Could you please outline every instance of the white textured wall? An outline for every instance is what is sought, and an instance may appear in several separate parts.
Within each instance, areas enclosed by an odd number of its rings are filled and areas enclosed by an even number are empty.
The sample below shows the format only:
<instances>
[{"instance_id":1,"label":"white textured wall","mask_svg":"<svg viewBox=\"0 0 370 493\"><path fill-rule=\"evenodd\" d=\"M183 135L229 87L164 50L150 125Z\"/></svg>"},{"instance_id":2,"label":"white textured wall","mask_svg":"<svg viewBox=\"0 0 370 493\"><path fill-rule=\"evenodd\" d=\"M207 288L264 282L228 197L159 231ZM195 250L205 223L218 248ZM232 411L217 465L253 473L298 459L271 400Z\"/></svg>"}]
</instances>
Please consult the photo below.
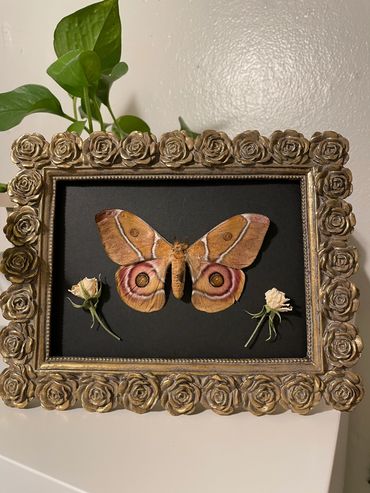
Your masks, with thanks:
<instances>
[{"instance_id":1,"label":"white textured wall","mask_svg":"<svg viewBox=\"0 0 370 493\"><path fill-rule=\"evenodd\" d=\"M147 120L156 134L177 128L177 117L180 113L195 130L207 128L223 129L232 136L245 129L257 129L267 135L276 129L295 128L309 137L316 130L334 129L349 138L351 145L351 166L354 176L354 194L351 199L358 221L355 237L361 254L362 269L357 281L362 291L362 307L358 317L365 343L370 347L368 306L370 265L369 255L370 241L369 189L370 113L370 2L366 0L232 0L126 0L121 2L124 26L124 58L130 66L129 74L113 88L113 103L118 112L137 114ZM165 474L152 491L201 491L202 480L216 493L228 490L238 492L247 490L248 478L252 478L255 493L274 491L311 493L325 490L325 470L331 466L319 457L308 464L305 459L325 435L338 414L322 413L309 418L286 415L275 418L233 417L221 419L205 414L174 422L167 416L139 417L81 417L78 410L63 418L49 415L44 424L55 428L81 419L103 433L105 428L112 433L112 443L104 436L102 455L106 462L110 443L126 457L125 438L134 431L126 426L137 427L138 438L145 449L154 437L159 441L144 458L155 461L148 471ZM45 74L46 67L53 61L52 42L53 28L61 17L90 2L79 0L31 0L0 0L0 92L28 83L46 84L60 96L59 88ZM367 397L350 419L347 492L368 493L367 477L369 466L369 401ZM16 170L9 163L8 152L11 141L25 131L36 130L48 137L66 126L57 116L34 115L16 129L0 135L0 182L10 179ZM0 407L0 424L2 433L12 427L38 420L37 411L15 413ZM150 482L146 470L136 470L134 461L130 466L131 489L148 490ZM292 461L293 471L300 467L295 450L302 454L302 481L299 487L284 468L287 459ZM47 456L48 470L67 482L75 477L68 465L57 474L57 463ZM311 436L307 453L288 440L292 433L300 434L303 440ZM279 439L286 448L286 461L269 453ZM359 368L368 380L370 365L366 350ZM191 450L191 443L208 455L202 477L201 455ZM266 475L257 477L256 462L265 467ZM177 465L167 477L168 461L175 460ZM268 486L269 476L275 477L275 488ZM146 440L142 433L150 433L151 426L156 427ZM323 476L322 481L315 481L315 474ZM80 478L81 487L91 486ZM24 436L31 432L25 427ZM330 447L323 442L320 448ZM188 470L180 470L183 463Z\"/></svg>"}]
</instances>

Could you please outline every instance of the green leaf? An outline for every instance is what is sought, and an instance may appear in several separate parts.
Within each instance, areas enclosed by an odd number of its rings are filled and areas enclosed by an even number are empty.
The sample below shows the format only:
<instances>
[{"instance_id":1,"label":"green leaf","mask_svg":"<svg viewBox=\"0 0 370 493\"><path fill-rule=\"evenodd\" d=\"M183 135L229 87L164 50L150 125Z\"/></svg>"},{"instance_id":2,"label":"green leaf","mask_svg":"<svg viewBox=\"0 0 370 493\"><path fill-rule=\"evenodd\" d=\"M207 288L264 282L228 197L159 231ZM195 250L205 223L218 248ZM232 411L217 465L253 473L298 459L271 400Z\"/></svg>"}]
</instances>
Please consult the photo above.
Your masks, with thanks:
<instances>
[{"instance_id":1,"label":"green leaf","mask_svg":"<svg viewBox=\"0 0 370 493\"><path fill-rule=\"evenodd\" d=\"M3 183L0 183L0 193L4 193L7 192L8 185Z\"/></svg>"},{"instance_id":2,"label":"green leaf","mask_svg":"<svg viewBox=\"0 0 370 493\"><path fill-rule=\"evenodd\" d=\"M63 55L51 65L47 68L47 73L64 89L71 95L80 97L84 97L84 88L92 88L96 89L101 73L101 66L99 58L94 51L88 51L74 50Z\"/></svg>"},{"instance_id":3,"label":"green leaf","mask_svg":"<svg viewBox=\"0 0 370 493\"><path fill-rule=\"evenodd\" d=\"M50 113L63 116L64 114L59 101L45 86L29 84L17 88L12 91L0 94L0 131L4 131L16 126L22 121L24 117L30 114L39 112Z\"/></svg>"},{"instance_id":4,"label":"green leaf","mask_svg":"<svg viewBox=\"0 0 370 493\"><path fill-rule=\"evenodd\" d=\"M121 61L114 66L110 72L111 73L103 73L107 76L106 77L112 80L112 82L119 79L120 78L128 72L128 68L129 68L126 62Z\"/></svg>"},{"instance_id":5,"label":"green leaf","mask_svg":"<svg viewBox=\"0 0 370 493\"><path fill-rule=\"evenodd\" d=\"M110 89L113 83L120 78L126 74L128 70L128 65L124 62L120 62L114 66L111 71L102 74L99 81L97 93L98 98L105 106L109 106L109 95Z\"/></svg>"},{"instance_id":6,"label":"green leaf","mask_svg":"<svg viewBox=\"0 0 370 493\"><path fill-rule=\"evenodd\" d=\"M185 122L183 118L181 116L178 118L180 125L180 130L184 130L188 135L188 136L193 138L194 139L200 134L195 132L191 130Z\"/></svg>"},{"instance_id":7,"label":"green leaf","mask_svg":"<svg viewBox=\"0 0 370 493\"><path fill-rule=\"evenodd\" d=\"M110 70L119 62L121 55L121 24L120 20L118 0L104 0L104 1L90 5L62 19L58 24L54 33L54 48L58 58L72 50L80 49L81 50L93 51L99 56L103 70Z\"/></svg>"},{"instance_id":8,"label":"green leaf","mask_svg":"<svg viewBox=\"0 0 370 493\"><path fill-rule=\"evenodd\" d=\"M119 130L120 130L127 134L133 131L150 132L150 128L147 123L138 117L130 115L125 115L117 118L115 128L118 124Z\"/></svg>"},{"instance_id":9,"label":"green leaf","mask_svg":"<svg viewBox=\"0 0 370 493\"><path fill-rule=\"evenodd\" d=\"M86 120L82 121L77 121L71 124L67 129L68 132L74 132L78 134L80 136L84 129L86 124Z\"/></svg>"}]
</instances>

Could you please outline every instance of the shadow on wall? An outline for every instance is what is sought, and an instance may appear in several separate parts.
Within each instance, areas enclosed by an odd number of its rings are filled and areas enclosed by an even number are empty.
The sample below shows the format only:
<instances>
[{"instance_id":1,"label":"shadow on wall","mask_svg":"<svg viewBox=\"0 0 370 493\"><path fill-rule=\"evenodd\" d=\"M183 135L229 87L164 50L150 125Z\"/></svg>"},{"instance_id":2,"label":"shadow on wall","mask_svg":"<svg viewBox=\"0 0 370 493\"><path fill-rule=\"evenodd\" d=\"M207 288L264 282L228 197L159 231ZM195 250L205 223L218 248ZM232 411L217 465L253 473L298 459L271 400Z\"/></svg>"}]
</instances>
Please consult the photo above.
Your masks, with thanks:
<instances>
[{"instance_id":1,"label":"shadow on wall","mask_svg":"<svg viewBox=\"0 0 370 493\"><path fill-rule=\"evenodd\" d=\"M336 445L332 468L329 488L328 493L343 493L345 475L346 461L347 451L346 451L348 436L348 429L349 417L348 413L342 413L340 419Z\"/></svg>"},{"instance_id":2,"label":"shadow on wall","mask_svg":"<svg viewBox=\"0 0 370 493\"><path fill-rule=\"evenodd\" d=\"M351 414L349 418L346 470L345 478L344 493L368 493L370 489L369 483L370 475L370 415L369 411L370 401L370 397L368 391L370 380L370 333L369 329L370 325L370 281L363 267L368 256L355 236L353 242L358 250L360 261L360 272L354 277L354 281L360 290L360 308L356 320L356 324L359 329L364 345L364 350L359 363L354 370L362 376L365 388L365 398ZM341 490L330 490L330 493L340 493Z\"/></svg>"}]
</instances>

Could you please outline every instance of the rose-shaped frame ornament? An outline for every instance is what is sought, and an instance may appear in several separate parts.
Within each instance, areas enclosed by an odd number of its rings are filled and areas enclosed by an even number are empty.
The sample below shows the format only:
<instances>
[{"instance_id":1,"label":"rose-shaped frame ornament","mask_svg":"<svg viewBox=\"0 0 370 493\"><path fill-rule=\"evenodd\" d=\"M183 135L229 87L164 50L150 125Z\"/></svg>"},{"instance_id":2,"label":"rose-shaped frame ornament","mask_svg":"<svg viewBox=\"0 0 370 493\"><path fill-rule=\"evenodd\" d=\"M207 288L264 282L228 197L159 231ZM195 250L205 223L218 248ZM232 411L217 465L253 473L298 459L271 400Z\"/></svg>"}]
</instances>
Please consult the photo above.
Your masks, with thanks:
<instances>
[{"instance_id":1,"label":"rose-shaped frame ornament","mask_svg":"<svg viewBox=\"0 0 370 493\"><path fill-rule=\"evenodd\" d=\"M347 166L349 146L347 139L333 131L316 132L311 139L294 130L277 130L268 138L256 130L243 131L232 137L219 130L206 130L198 135L188 135L185 130L174 130L159 137L147 132L133 132L121 140L110 132L95 132L84 139L74 133L60 132L48 141L40 134L32 133L21 136L12 144L11 159L20 170L8 185L8 194L15 207L10 212L3 232L13 245L2 254L1 269L12 285L0 295L0 307L9 325L0 330L0 354L9 366L0 375L0 396L5 404L17 408L26 408L36 399L47 410L65 410L79 405L88 411L101 413L121 409L142 414L161 407L175 416L192 414L204 408L223 416L244 410L259 416L285 409L305 415L323 399L331 407L348 412L359 403L363 395L362 380L352 369L360 357L364 345L353 320L359 304L359 292L350 277L358 270L358 252L349 240L356 221L351 207L347 200L352 191L352 174ZM52 273L53 247L52 229L57 185L62 180L117 180L121 183L158 179L171 179L299 180L301 184L303 241L307 244L305 276L308 291L307 324L309 324L307 357L302 359L224 360L127 358L52 358L48 352L50 331L47 316L52 302L50 277Z\"/></svg>"}]
</instances>

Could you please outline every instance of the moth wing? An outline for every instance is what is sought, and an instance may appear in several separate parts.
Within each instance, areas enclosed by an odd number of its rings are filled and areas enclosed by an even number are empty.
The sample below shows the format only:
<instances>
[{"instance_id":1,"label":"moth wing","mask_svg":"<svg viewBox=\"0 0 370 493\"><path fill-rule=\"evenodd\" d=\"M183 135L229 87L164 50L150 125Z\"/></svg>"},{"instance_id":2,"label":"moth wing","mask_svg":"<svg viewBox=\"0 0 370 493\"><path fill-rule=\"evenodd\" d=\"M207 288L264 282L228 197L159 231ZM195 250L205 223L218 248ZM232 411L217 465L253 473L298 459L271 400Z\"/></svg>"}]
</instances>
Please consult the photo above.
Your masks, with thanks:
<instances>
[{"instance_id":1,"label":"moth wing","mask_svg":"<svg viewBox=\"0 0 370 493\"><path fill-rule=\"evenodd\" d=\"M151 260L159 258L168 260L172 250L171 244L158 234L155 230L139 217L128 211L117 209L108 209L102 211L96 215L95 219L105 251L110 258L116 263L120 265L126 266L147 260Z\"/></svg>"},{"instance_id":2,"label":"moth wing","mask_svg":"<svg viewBox=\"0 0 370 493\"><path fill-rule=\"evenodd\" d=\"M245 275L243 271L239 269L235 269L216 263L203 262L197 277L193 282L192 303L196 309L210 313L212 313L224 310L234 304L240 297L243 291L245 280ZM223 282L216 282L221 279Z\"/></svg>"},{"instance_id":3,"label":"moth wing","mask_svg":"<svg viewBox=\"0 0 370 493\"><path fill-rule=\"evenodd\" d=\"M217 312L227 308L240 298L245 284L245 275L240 269L247 267L254 261L260 249L270 222L266 216L255 214L240 214L228 219L218 225L187 249L187 261L190 268L193 284L192 303L197 309L208 312ZM215 273L222 277L214 277Z\"/></svg>"},{"instance_id":4,"label":"moth wing","mask_svg":"<svg viewBox=\"0 0 370 493\"><path fill-rule=\"evenodd\" d=\"M239 214L228 219L218 225L188 248L188 255L191 263L195 264L204 261L219 263L232 268L241 269L249 266L255 259L260 249L269 226L270 220L265 216L257 214Z\"/></svg>"},{"instance_id":5,"label":"moth wing","mask_svg":"<svg viewBox=\"0 0 370 493\"><path fill-rule=\"evenodd\" d=\"M172 248L171 244L158 234L155 230L139 217L128 211L116 209L109 209L98 213L95 218L104 248L107 254L113 261L122 266L115 274L117 290L122 300L133 309L143 312L158 311L165 305L164 283L167 269L169 265Z\"/></svg>"},{"instance_id":6,"label":"moth wing","mask_svg":"<svg viewBox=\"0 0 370 493\"><path fill-rule=\"evenodd\" d=\"M164 259L157 259L137 263L129 266L121 266L115 274L117 290L122 300L130 307L141 312L152 312L160 310L164 305L166 301L164 285L167 270L169 263Z\"/></svg>"}]
</instances>

